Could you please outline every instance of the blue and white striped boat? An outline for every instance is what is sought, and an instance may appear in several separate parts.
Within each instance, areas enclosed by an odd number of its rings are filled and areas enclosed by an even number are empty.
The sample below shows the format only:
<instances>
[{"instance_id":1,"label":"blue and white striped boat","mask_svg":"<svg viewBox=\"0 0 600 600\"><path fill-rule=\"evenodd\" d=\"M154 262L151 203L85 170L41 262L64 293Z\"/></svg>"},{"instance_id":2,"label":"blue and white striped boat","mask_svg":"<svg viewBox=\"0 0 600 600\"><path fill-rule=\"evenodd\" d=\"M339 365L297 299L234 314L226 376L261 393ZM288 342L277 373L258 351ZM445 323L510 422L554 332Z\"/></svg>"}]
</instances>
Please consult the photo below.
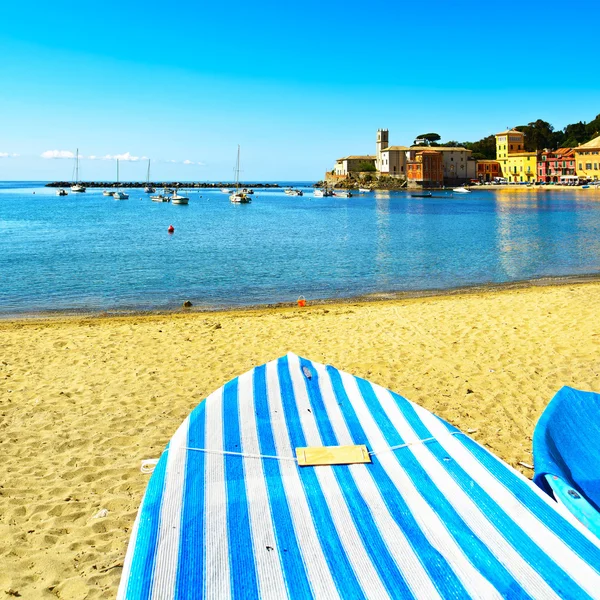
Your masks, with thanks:
<instances>
[{"instance_id":1,"label":"blue and white striped boat","mask_svg":"<svg viewBox=\"0 0 600 600\"><path fill-rule=\"evenodd\" d=\"M571 599L600 598L600 540L560 511L554 501L526 479L461 432L417 405L383 388L330 367L289 354L234 379L202 402L180 426L155 468L136 519L124 565L118 597L132 599L208 598L324 599L345 598L455 598L518 598ZM368 447L372 463L326 466L298 466L295 448L363 444Z\"/></svg>"}]
</instances>

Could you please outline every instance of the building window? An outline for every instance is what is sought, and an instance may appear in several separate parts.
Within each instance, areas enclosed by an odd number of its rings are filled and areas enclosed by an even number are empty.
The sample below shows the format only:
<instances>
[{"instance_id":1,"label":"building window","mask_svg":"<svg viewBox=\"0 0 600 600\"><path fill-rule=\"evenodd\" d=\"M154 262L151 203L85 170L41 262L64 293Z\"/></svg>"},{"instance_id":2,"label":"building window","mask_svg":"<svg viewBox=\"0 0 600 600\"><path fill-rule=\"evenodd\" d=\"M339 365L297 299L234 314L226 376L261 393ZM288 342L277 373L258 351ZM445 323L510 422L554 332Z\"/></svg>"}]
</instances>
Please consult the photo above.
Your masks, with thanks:
<instances>
[{"instance_id":1,"label":"building window","mask_svg":"<svg viewBox=\"0 0 600 600\"><path fill-rule=\"evenodd\" d=\"M586 163L586 170L591 170L592 166L592 164L590 163Z\"/></svg>"},{"instance_id":2,"label":"building window","mask_svg":"<svg viewBox=\"0 0 600 600\"><path fill-rule=\"evenodd\" d=\"M579 163L578 168L580 170L582 170L582 165L583 164Z\"/></svg>"}]
</instances>

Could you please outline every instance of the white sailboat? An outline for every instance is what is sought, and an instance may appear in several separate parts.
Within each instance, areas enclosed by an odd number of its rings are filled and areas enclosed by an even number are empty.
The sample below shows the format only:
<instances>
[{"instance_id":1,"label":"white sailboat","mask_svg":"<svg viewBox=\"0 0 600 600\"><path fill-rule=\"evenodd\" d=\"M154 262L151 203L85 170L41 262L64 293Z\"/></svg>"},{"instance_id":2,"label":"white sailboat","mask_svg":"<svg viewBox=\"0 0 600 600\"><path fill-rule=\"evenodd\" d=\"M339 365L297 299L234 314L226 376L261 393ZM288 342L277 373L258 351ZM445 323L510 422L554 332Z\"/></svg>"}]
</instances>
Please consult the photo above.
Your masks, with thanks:
<instances>
[{"instance_id":1,"label":"white sailboat","mask_svg":"<svg viewBox=\"0 0 600 600\"><path fill-rule=\"evenodd\" d=\"M147 193L155 193L155 188L150 185L150 158L148 161L147 176L146 187L145 185L144 192Z\"/></svg>"},{"instance_id":2,"label":"white sailboat","mask_svg":"<svg viewBox=\"0 0 600 600\"><path fill-rule=\"evenodd\" d=\"M230 201L233 203L249 203L252 201L245 192L239 190L240 154L240 145L238 145L237 161L236 166L236 192L230 195Z\"/></svg>"},{"instance_id":3,"label":"white sailboat","mask_svg":"<svg viewBox=\"0 0 600 600\"><path fill-rule=\"evenodd\" d=\"M125 200L129 198L129 195L122 191L123 190L117 189L119 190L115 192L114 191L113 196L115 200ZM116 159L117 165L117 187L119 187L119 159Z\"/></svg>"},{"instance_id":4,"label":"white sailboat","mask_svg":"<svg viewBox=\"0 0 600 600\"><path fill-rule=\"evenodd\" d=\"M75 183L71 187L71 191L75 193L82 193L86 192L86 188L79 181L79 163L78 148L76 152L75 175Z\"/></svg>"}]
</instances>

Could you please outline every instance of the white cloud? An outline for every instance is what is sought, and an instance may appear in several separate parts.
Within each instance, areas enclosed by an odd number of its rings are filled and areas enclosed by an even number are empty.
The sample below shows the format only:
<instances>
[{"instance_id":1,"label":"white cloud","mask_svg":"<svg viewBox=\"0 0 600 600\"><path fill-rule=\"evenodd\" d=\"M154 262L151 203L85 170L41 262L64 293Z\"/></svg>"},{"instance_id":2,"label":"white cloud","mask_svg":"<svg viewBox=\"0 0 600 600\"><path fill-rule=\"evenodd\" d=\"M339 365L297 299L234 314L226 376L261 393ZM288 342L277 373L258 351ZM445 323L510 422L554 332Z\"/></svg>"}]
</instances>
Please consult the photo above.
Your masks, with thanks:
<instances>
[{"instance_id":1,"label":"white cloud","mask_svg":"<svg viewBox=\"0 0 600 600\"><path fill-rule=\"evenodd\" d=\"M114 155L106 155L102 157L90 157L90 159L110 160L114 160L118 159L122 161L126 161L135 162L140 160L140 156L132 156L130 152L126 152L126 153Z\"/></svg>"},{"instance_id":2,"label":"white cloud","mask_svg":"<svg viewBox=\"0 0 600 600\"><path fill-rule=\"evenodd\" d=\"M188 160L184 160L183 163L185 165L191 165L196 164L192 161Z\"/></svg>"},{"instance_id":3,"label":"white cloud","mask_svg":"<svg viewBox=\"0 0 600 600\"><path fill-rule=\"evenodd\" d=\"M70 159L76 157L71 151L63 150L49 150L42 153L41 157L45 159Z\"/></svg>"}]
</instances>

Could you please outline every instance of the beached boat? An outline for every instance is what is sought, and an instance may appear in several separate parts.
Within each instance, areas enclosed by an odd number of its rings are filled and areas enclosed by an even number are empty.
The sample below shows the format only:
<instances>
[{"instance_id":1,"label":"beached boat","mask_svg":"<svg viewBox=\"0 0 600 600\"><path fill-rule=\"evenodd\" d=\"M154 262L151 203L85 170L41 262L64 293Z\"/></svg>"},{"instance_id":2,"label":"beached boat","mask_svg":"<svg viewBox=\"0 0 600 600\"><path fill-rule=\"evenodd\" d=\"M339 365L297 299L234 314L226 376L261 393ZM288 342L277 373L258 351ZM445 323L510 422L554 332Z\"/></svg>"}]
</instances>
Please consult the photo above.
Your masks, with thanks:
<instances>
[{"instance_id":1,"label":"beached boat","mask_svg":"<svg viewBox=\"0 0 600 600\"><path fill-rule=\"evenodd\" d=\"M453 188L453 192L458 193L470 193L472 192L468 189L462 186L455 188Z\"/></svg>"},{"instance_id":2,"label":"beached boat","mask_svg":"<svg viewBox=\"0 0 600 600\"><path fill-rule=\"evenodd\" d=\"M68 194L68 193L65 189L61 188L57 190L56 193L57 196L67 196Z\"/></svg>"},{"instance_id":3,"label":"beached boat","mask_svg":"<svg viewBox=\"0 0 600 600\"><path fill-rule=\"evenodd\" d=\"M78 149L76 150L75 167L75 183L71 187L71 191L75 193L86 193L86 187L82 185L79 181L79 158Z\"/></svg>"},{"instance_id":4,"label":"beached boat","mask_svg":"<svg viewBox=\"0 0 600 600\"><path fill-rule=\"evenodd\" d=\"M521 598L577 600L600 597L600 540L567 515L537 486L458 429L418 405L374 383L290 353L233 379L199 404L181 424L156 462L132 530L117 595L118 600L244 598L249 599L418 598L422 599Z\"/></svg>"},{"instance_id":5,"label":"beached boat","mask_svg":"<svg viewBox=\"0 0 600 600\"><path fill-rule=\"evenodd\" d=\"M237 159L236 166L236 191L230 195L230 202L238 204L246 204L251 202L251 200L247 194L239 190L239 183L240 161L240 146L238 145Z\"/></svg>"},{"instance_id":6,"label":"beached boat","mask_svg":"<svg viewBox=\"0 0 600 600\"><path fill-rule=\"evenodd\" d=\"M147 178L146 185L144 189L145 194L146 193L153 193L156 191L154 187L150 184L150 158L148 161L147 174Z\"/></svg>"},{"instance_id":7,"label":"beached boat","mask_svg":"<svg viewBox=\"0 0 600 600\"><path fill-rule=\"evenodd\" d=\"M119 189L117 191L112 194L115 200L125 200L129 199L129 195L123 191ZM119 188L119 159L116 159L117 167L117 178L116 180L117 188Z\"/></svg>"}]
</instances>

